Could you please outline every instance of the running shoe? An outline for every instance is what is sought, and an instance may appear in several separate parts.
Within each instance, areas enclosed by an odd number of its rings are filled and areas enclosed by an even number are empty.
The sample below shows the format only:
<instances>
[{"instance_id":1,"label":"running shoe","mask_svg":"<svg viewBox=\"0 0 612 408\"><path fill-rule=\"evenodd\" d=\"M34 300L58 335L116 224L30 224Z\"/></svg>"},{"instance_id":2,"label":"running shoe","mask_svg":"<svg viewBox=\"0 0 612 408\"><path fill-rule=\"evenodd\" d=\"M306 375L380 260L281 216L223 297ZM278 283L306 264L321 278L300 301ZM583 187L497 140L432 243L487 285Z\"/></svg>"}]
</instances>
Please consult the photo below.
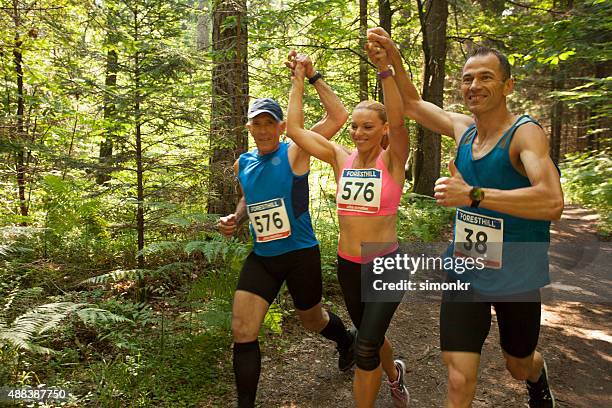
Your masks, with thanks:
<instances>
[{"instance_id":1,"label":"running shoe","mask_svg":"<svg viewBox=\"0 0 612 408\"><path fill-rule=\"evenodd\" d=\"M529 408L556 408L555 400L548 384L548 375L546 362L544 362L541 375L536 384L526 380L526 384L529 395Z\"/></svg>"},{"instance_id":2,"label":"running shoe","mask_svg":"<svg viewBox=\"0 0 612 408\"><path fill-rule=\"evenodd\" d=\"M346 348L337 347L339 355L338 360L338 366L339 370L343 372L348 370L353 367L355 363L354 354L354 348L355 340L357 333L357 328L352 327L347 331L351 339L350 345Z\"/></svg>"},{"instance_id":3,"label":"running shoe","mask_svg":"<svg viewBox=\"0 0 612 408\"><path fill-rule=\"evenodd\" d=\"M392 382L387 379L390 389L394 408L404 408L408 407L410 397L405 382L406 368L405 363L401 360L397 359L394 362L398 372L398 376L397 380Z\"/></svg>"}]
</instances>

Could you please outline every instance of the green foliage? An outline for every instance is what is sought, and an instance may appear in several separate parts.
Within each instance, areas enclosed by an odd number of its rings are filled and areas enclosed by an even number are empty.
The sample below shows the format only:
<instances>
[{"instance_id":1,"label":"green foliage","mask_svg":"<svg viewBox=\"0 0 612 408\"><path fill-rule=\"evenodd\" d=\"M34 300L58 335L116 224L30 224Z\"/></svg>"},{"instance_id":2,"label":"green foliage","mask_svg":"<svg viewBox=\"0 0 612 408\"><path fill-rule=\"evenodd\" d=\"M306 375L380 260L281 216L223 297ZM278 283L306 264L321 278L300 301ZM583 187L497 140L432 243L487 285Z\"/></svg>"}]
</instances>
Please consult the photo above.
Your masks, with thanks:
<instances>
[{"instance_id":1,"label":"green foliage","mask_svg":"<svg viewBox=\"0 0 612 408\"><path fill-rule=\"evenodd\" d=\"M93 277L85 280L83 283L100 284L122 280L128 279L132 280L136 280L142 277L144 273L150 271L148 270L139 269L127 270L120 269L111 272Z\"/></svg>"},{"instance_id":2,"label":"green foliage","mask_svg":"<svg viewBox=\"0 0 612 408\"><path fill-rule=\"evenodd\" d=\"M278 334L282 332L282 327L283 313L281 309L277 303L272 303L265 316L263 326L269 329L273 332Z\"/></svg>"},{"instance_id":3,"label":"green foliage","mask_svg":"<svg viewBox=\"0 0 612 408\"><path fill-rule=\"evenodd\" d=\"M230 240L226 239L219 234L217 234L212 239L205 241L190 241L185 244L184 249L187 254L191 254L195 252L199 252L207 259L209 263L216 262L225 262L238 259L242 259L247 253L248 247L238 241L232 239Z\"/></svg>"},{"instance_id":4,"label":"green foliage","mask_svg":"<svg viewBox=\"0 0 612 408\"><path fill-rule=\"evenodd\" d=\"M30 254L35 251L29 246L27 241L40 231L40 229L30 227L10 226L0 227L0 262L6 260L17 258L26 254Z\"/></svg>"},{"instance_id":5,"label":"green foliage","mask_svg":"<svg viewBox=\"0 0 612 408\"><path fill-rule=\"evenodd\" d=\"M449 226L454 214L454 208L443 207L436 204L433 198L412 193L403 197L398 216L398 236L400 241L411 241L432 242L443 240L442 234Z\"/></svg>"},{"instance_id":6,"label":"green foliage","mask_svg":"<svg viewBox=\"0 0 612 408\"><path fill-rule=\"evenodd\" d=\"M203 277L202 275L191 287L188 297L188 299L194 300L203 299L223 299L227 300L231 298L236 285L239 269L223 268L209 270Z\"/></svg>"},{"instance_id":7,"label":"green foliage","mask_svg":"<svg viewBox=\"0 0 612 408\"><path fill-rule=\"evenodd\" d=\"M190 322L193 324L192 329L197 331L214 332L222 332L229 333L231 330L231 315L232 309L231 300L227 298L213 298L208 301L203 303L198 303L194 302L194 305L198 305L202 307L191 314L188 319L194 319Z\"/></svg>"},{"instance_id":8,"label":"green foliage","mask_svg":"<svg viewBox=\"0 0 612 408\"><path fill-rule=\"evenodd\" d=\"M49 354L55 352L52 349L36 344L36 338L42 334L55 328L72 313L76 312L77 316L86 323L92 324L125 322L129 319L114 314L106 310L92 307L85 304L77 304L70 302L61 302L38 306L19 316L10 322L5 319L0 314L0 346L9 346L39 354ZM15 298L14 295L11 300Z\"/></svg>"},{"instance_id":9,"label":"green foliage","mask_svg":"<svg viewBox=\"0 0 612 408\"><path fill-rule=\"evenodd\" d=\"M612 161L610 154L612 152L609 148L599 152L576 153L568 155L562 166L562 181L566 198L573 202L578 203L597 210L601 217L598 227L602 235L609 237L612 233Z\"/></svg>"},{"instance_id":10,"label":"green foliage","mask_svg":"<svg viewBox=\"0 0 612 408\"><path fill-rule=\"evenodd\" d=\"M231 368L228 363L227 352L230 348L230 339L224 335L209 332L194 336L178 336L172 338L164 354L153 345L142 344L140 348L147 350L144 354L139 352L119 357L115 359L92 364L84 374L92 379L95 386L93 406L115 407L120 408L128 407L155 406L189 407L197 406L204 401L210 401L211 396L226 393L232 389Z\"/></svg>"}]
</instances>

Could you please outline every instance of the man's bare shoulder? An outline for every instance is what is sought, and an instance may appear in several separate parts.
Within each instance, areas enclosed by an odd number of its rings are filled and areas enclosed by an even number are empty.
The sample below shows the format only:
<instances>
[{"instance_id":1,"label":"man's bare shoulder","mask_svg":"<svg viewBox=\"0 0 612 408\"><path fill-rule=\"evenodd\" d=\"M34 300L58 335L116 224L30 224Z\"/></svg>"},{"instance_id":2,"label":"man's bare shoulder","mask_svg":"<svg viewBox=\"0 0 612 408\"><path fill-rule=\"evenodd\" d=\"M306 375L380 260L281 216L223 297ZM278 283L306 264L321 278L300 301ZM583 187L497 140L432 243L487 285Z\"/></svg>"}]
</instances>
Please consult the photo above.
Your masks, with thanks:
<instances>
[{"instance_id":1,"label":"man's bare shoulder","mask_svg":"<svg viewBox=\"0 0 612 408\"><path fill-rule=\"evenodd\" d=\"M455 112L448 112L448 114L451 119L453 126L453 135L452 135L455 140L457 144L459 144L463 135L468 127L472 125L474 121L473 117L461 113Z\"/></svg>"},{"instance_id":2,"label":"man's bare shoulder","mask_svg":"<svg viewBox=\"0 0 612 408\"><path fill-rule=\"evenodd\" d=\"M549 140L544 130L537 123L529 122L518 127L513 137L514 147L521 151L525 149L538 150L544 149L544 150L548 151L549 145Z\"/></svg>"}]
</instances>

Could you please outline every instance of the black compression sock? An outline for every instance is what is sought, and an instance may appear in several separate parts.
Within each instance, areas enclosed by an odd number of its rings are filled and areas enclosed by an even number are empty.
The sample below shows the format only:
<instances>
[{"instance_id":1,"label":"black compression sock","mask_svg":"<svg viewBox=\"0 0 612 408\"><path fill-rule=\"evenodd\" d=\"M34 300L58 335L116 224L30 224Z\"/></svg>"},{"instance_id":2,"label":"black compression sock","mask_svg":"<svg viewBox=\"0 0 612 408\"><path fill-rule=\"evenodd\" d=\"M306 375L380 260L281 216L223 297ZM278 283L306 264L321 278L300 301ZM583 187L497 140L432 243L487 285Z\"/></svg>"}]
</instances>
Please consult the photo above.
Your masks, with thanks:
<instances>
[{"instance_id":1,"label":"black compression sock","mask_svg":"<svg viewBox=\"0 0 612 408\"><path fill-rule=\"evenodd\" d=\"M233 352L233 367L234 371L238 396L238 408L252 408L254 407L261 366L261 355L258 340L246 343L234 343Z\"/></svg>"},{"instance_id":2,"label":"black compression sock","mask_svg":"<svg viewBox=\"0 0 612 408\"><path fill-rule=\"evenodd\" d=\"M329 321L325 328L319 333L326 338L331 340L337 343L338 347L344 349L348 348L353 341L344 324L340 318L336 315L329 311L328 310Z\"/></svg>"}]
</instances>

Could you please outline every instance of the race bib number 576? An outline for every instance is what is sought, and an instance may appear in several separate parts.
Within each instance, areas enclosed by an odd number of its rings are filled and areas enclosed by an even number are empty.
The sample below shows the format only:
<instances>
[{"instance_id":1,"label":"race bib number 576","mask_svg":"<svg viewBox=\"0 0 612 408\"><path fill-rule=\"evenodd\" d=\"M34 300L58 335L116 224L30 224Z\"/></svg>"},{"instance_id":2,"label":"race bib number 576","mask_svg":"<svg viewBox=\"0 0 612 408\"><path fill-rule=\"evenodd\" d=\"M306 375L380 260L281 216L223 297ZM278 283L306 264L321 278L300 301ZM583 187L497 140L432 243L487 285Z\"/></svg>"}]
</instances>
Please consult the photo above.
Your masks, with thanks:
<instances>
[{"instance_id":1,"label":"race bib number 576","mask_svg":"<svg viewBox=\"0 0 612 408\"><path fill-rule=\"evenodd\" d=\"M456 215L454 249L454 255L459 257L480 258L486 267L493 269L500 269L502 265L503 233L503 219L485 216L481 214L474 213L457 208Z\"/></svg>"},{"instance_id":2,"label":"race bib number 576","mask_svg":"<svg viewBox=\"0 0 612 408\"><path fill-rule=\"evenodd\" d=\"M291 228L283 198L278 198L262 202L251 204L247 206L247 210L249 218L255 232L257 242L266 242L285 238L291 235Z\"/></svg>"},{"instance_id":3,"label":"race bib number 576","mask_svg":"<svg viewBox=\"0 0 612 408\"><path fill-rule=\"evenodd\" d=\"M382 171L377 169L344 169L340 179L337 197L337 205L338 209L367 213L378 213L380 206L382 179Z\"/></svg>"}]
</instances>

